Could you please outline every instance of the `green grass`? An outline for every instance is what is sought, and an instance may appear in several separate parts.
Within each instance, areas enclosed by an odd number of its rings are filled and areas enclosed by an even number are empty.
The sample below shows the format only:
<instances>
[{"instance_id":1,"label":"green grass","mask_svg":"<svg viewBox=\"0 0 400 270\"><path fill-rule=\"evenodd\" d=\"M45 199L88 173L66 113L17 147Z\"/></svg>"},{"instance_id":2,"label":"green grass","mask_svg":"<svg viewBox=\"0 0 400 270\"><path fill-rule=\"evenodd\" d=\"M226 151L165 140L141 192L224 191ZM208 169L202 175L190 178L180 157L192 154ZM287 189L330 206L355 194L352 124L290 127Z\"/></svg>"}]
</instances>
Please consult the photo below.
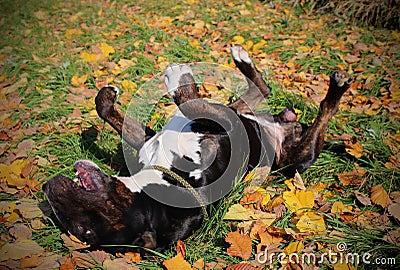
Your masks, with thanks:
<instances>
[{"instance_id":1,"label":"green grass","mask_svg":"<svg viewBox=\"0 0 400 270\"><path fill-rule=\"evenodd\" d=\"M124 163L120 137L99 119L88 115L94 105L69 104L66 96L70 94L71 78L75 75L88 75L87 86L94 90L96 86L95 70L103 70L107 74L102 78L112 77L117 85L124 79L134 81L139 88L149 89L148 80L161 72L156 66L157 59L161 56L171 63L200 62L210 59L215 62L231 63L227 47L219 46L230 42L237 34L256 44L267 34L266 45L260 49L264 56L255 59L256 64L269 55L276 66L266 65L259 67L268 71L272 92L267 109L276 114L288 106L300 110L300 122L310 124L317 114L319 107L292 90L285 91L273 77L285 71L285 63L294 60L294 64L301 67L296 72L313 70L314 74L328 74L342 64L348 67L341 57L352 51L352 44L346 42L348 35L354 32L359 34L358 42L364 42L376 51L384 42L395 43L395 37L386 30L370 30L338 21L332 22L326 16L305 19L299 17L301 13L297 10L288 15L282 9L272 12L258 1L232 7L225 3L210 2L203 8L195 3L186 5L164 1L145 1L137 5L127 1L97 4L78 2L36 1L2 1L1 8L6 11L0 26L1 33L7 33L0 41L0 54L6 55L6 60L0 63L0 73L6 78L19 80L23 74L27 74L28 84L17 90L23 105L10 116L14 123L23 122L21 129L48 124L52 129L45 134L39 128L36 134L18 137L15 141L1 141L11 145L11 150L15 150L19 142L27 138L34 139L36 148L30 157L39 156L51 162L39 167L34 175L42 184L57 174L73 177L72 164L79 159L91 159L109 174L127 174L119 169ZM368 195L371 187L381 184L388 190L400 190L400 172L398 168L390 169L384 167L389 158L397 154L386 142L400 130L399 119L382 109L375 115L356 114L348 111L339 111L329 124L328 134L333 136L345 133L355 137L364 146L363 156L358 159L346 153L342 142L329 140L316 163L301 176L310 185L322 182L330 185L329 191L335 192L330 202L340 201L367 211L385 214L379 206L361 206L351 195L356 189ZM207 222L185 242L188 251L186 260L192 263L201 258L208 262L215 262L219 257L230 263L238 263L241 259L226 255L228 245L224 240L228 232L232 230L230 222L222 220L230 205L239 201L245 187L239 184L230 195L210 210L211 219ZM353 223L345 223L332 215L325 214L328 229L343 232L348 248L353 252L371 252L376 256L393 256L399 253L399 248L381 239L387 231L379 228L362 231ZM370 64L375 51L361 52L361 61L351 67L362 66L366 70L356 74L364 84L363 75L375 74L375 79L371 88L358 90L360 94L370 97L382 98L381 88L389 89L388 75L398 80L400 76L394 61L400 59L399 52L389 52L389 47L381 51L384 68ZM58 254L68 254L60 238L62 229L50 219L45 218L46 227L34 231L32 238L45 248ZM90 52L103 41L116 49L105 63L87 63L80 58L81 52ZM360 187L343 187L338 179L337 174L353 170L356 164L367 171L364 184ZM160 130L166 122L165 116L158 114L160 110L147 104L145 98L136 96L146 105L139 106L138 115L147 117L150 109L154 114L154 129ZM151 259L145 259L138 264L141 269L159 269L164 259L176 255L172 248ZM112 75L110 63L117 64L119 60L136 58L136 64L117 75ZM321 49L310 53L307 57L296 58L298 46L314 47L321 43ZM291 223L293 215L288 212L273 225L283 228L295 226ZM331 48L326 42L332 36L345 44L346 51ZM264 187L286 188L283 177L277 175L272 182L266 183ZM343 239L325 237L316 239L308 238L305 243L317 242L335 244ZM191 33L197 21L204 21L208 26L201 35ZM65 37L66 29L84 29L83 33L69 39ZM82 119L67 119L77 105L83 114ZM324 23L318 28L304 29L306 24L320 18ZM13 201L18 200L17 195L0 193L1 201ZM39 191L29 195L45 203L44 193ZM0 232L5 235L12 224L1 223ZM172 17L171 23L165 27L158 19ZM386 227L394 228L400 224L393 218ZM255 13L251 16L241 14L246 7ZM196 39L201 47L195 48L189 43ZM210 56L217 50L222 55L221 59ZM160 97L159 103L165 103L169 101L166 97ZM285 45L285 40L293 40L293 45ZM115 36L110 35L113 30L122 33ZM222 22L228 22L221 29L218 25ZM220 37L212 36L218 30ZM125 110L129 104L120 104Z\"/></svg>"}]
</instances>

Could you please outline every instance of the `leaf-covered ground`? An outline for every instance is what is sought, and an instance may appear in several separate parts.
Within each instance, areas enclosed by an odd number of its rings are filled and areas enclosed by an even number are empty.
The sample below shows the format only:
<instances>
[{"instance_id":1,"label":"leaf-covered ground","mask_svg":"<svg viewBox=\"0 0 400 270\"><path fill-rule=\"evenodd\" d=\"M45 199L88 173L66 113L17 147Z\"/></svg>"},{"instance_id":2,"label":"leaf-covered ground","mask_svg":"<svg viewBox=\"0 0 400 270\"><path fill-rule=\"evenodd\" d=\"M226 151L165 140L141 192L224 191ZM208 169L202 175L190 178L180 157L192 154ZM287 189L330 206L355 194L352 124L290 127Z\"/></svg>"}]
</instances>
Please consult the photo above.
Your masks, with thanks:
<instances>
[{"instance_id":1,"label":"leaf-covered ground","mask_svg":"<svg viewBox=\"0 0 400 270\"><path fill-rule=\"evenodd\" d=\"M400 150L400 90L400 32L354 25L328 14L318 16L308 13L307 6L294 9L277 3L273 5L267 1L146 1L1 1L0 80L0 264L2 268L56 268L159 269L255 269L289 267L296 269L332 268L336 269L375 268L396 268L400 263ZM278 111L287 106L295 108L301 122L309 124L316 115L318 103L327 91L329 73L335 69L346 70L357 79L342 100L340 110L331 122L326 137L327 145L316 163L306 172L291 179L284 179L277 174L265 175L259 172L250 173L218 207L211 210L212 217L193 237L177 244L176 248L144 258L135 253L109 254L103 251L88 251L83 244L68 236L51 217L49 208L40 186L56 174L73 175L72 165L76 159L92 159L108 173L123 173L124 162L118 135L99 119L94 109L94 96L104 84L115 84L123 90L118 102L126 106L140 86L173 62L210 62L233 66L228 52L231 43L242 43L273 86L273 93L268 105ZM170 105L165 101L154 114L149 124L159 129L163 113ZM265 250L276 253L271 260L265 260ZM315 260L301 260L303 255L315 254ZM204 87L213 96L213 89ZM259 186L249 185L258 180Z\"/></svg>"}]
</instances>

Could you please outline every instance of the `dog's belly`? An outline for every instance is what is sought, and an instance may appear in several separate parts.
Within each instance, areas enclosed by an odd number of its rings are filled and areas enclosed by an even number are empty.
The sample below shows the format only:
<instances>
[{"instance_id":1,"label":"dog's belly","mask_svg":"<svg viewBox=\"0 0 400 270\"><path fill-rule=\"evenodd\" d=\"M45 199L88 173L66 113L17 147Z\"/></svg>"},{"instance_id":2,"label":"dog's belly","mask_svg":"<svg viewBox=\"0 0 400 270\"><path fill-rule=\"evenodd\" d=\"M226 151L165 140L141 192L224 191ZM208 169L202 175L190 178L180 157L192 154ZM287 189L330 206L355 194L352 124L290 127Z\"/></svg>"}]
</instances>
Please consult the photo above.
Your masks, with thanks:
<instances>
[{"instance_id":1,"label":"dog's belly","mask_svg":"<svg viewBox=\"0 0 400 270\"><path fill-rule=\"evenodd\" d=\"M198 179L201 177L202 170L198 169L188 169L182 166L177 162L177 158L198 166L193 167L200 167L201 161L201 152L200 143L203 137L201 133L193 132L191 127L192 121L188 119L179 111L164 128L145 143L139 152L139 161L143 164L145 168L149 166L156 165L169 169L175 168L183 171L189 173L189 176ZM133 192L140 192L146 186L150 184L157 184L167 186L171 185L163 178L162 172L157 170L142 170L132 176L128 177L116 177L128 187Z\"/></svg>"}]
</instances>

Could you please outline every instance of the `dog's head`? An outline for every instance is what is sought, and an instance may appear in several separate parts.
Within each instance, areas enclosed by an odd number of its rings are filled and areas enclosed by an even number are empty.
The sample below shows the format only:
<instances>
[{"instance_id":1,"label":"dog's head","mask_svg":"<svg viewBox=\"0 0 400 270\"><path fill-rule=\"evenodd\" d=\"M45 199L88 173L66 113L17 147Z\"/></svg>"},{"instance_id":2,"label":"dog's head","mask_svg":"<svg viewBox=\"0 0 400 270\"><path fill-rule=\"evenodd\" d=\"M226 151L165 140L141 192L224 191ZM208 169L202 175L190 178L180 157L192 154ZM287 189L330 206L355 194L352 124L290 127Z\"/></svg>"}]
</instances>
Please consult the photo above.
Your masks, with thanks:
<instances>
[{"instance_id":1,"label":"dog's head","mask_svg":"<svg viewBox=\"0 0 400 270\"><path fill-rule=\"evenodd\" d=\"M76 177L74 180L60 175L53 178L46 183L43 188L47 196L49 202L55 214L65 229L82 241L92 245L96 245L104 239L110 239L110 234L116 243L119 237L130 235L126 221L123 219L133 204L135 197L135 193L131 192L125 185L114 177L106 174L101 171L97 165L90 161L83 160L75 163L74 168L76 172Z\"/></svg>"}]
</instances>

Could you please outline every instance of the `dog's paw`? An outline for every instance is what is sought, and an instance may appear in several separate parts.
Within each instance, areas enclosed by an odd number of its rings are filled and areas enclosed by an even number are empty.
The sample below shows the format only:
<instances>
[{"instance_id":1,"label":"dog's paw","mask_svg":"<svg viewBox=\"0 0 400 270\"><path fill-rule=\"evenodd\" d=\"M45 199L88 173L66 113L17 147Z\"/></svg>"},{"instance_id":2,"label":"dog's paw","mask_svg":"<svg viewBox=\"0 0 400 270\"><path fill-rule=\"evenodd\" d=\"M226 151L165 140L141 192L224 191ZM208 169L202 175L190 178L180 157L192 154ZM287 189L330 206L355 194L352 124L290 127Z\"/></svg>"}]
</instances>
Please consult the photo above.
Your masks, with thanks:
<instances>
[{"instance_id":1,"label":"dog's paw","mask_svg":"<svg viewBox=\"0 0 400 270\"><path fill-rule=\"evenodd\" d=\"M114 104L120 92L119 88L115 86L108 85L104 87L98 92L98 93L95 99L96 109L100 117L106 117L110 109Z\"/></svg>"},{"instance_id":2,"label":"dog's paw","mask_svg":"<svg viewBox=\"0 0 400 270\"><path fill-rule=\"evenodd\" d=\"M193 76L193 73L190 67L186 65L179 65L174 63L172 64L166 68L165 72L164 81L167 88L169 94L173 97L175 96L175 92L178 88L182 82L181 78L186 74Z\"/></svg>"},{"instance_id":3,"label":"dog's paw","mask_svg":"<svg viewBox=\"0 0 400 270\"><path fill-rule=\"evenodd\" d=\"M343 71L335 71L330 75L331 83L333 83L338 87L349 87L353 81L353 79L347 72Z\"/></svg>"},{"instance_id":4,"label":"dog's paw","mask_svg":"<svg viewBox=\"0 0 400 270\"><path fill-rule=\"evenodd\" d=\"M253 68L253 63L248 53L242 46L238 44L235 44L231 46L231 54L233 58L237 63L241 63L243 62L248 64L252 66Z\"/></svg>"}]
</instances>

